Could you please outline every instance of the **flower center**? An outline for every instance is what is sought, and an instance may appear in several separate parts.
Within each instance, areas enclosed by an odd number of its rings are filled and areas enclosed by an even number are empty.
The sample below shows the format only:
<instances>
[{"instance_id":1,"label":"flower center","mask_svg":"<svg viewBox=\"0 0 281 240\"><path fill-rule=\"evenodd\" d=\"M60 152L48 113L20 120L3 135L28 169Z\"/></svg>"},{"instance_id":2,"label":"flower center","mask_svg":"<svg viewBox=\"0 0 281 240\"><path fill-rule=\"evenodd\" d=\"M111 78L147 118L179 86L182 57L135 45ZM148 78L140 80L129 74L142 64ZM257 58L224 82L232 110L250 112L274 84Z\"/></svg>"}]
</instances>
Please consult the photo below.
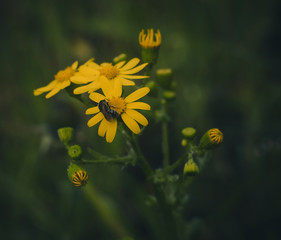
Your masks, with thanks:
<instances>
[{"instance_id":1,"label":"flower center","mask_svg":"<svg viewBox=\"0 0 281 240\"><path fill-rule=\"evenodd\" d=\"M117 68L110 63L105 63L101 64L101 66L100 70L99 70L101 75L103 75L110 80L114 78L118 75L119 72Z\"/></svg>"},{"instance_id":2,"label":"flower center","mask_svg":"<svg viewBox=\"0 0 281 240\"><path fill-rule=\"evenodd\" d=\"M111 109L116 111L119 115L125 111L126 109L126 104L125 100L121 97L112 97L108 102L108 104L110 108Z\"/></svg>"},{"instance_id":3,"label":"flower center","mask_svg":"<svg viewBox=\"0 0 281 240\"><path fill-rule=\"evenodd\" d=\"M73 76L75 72L75 70L70 67L68 67L64 70L62 70L58 72L55 76L55 79L59 81L62 81L69 80L69 78Z\"/></svg>"}]
</instances>

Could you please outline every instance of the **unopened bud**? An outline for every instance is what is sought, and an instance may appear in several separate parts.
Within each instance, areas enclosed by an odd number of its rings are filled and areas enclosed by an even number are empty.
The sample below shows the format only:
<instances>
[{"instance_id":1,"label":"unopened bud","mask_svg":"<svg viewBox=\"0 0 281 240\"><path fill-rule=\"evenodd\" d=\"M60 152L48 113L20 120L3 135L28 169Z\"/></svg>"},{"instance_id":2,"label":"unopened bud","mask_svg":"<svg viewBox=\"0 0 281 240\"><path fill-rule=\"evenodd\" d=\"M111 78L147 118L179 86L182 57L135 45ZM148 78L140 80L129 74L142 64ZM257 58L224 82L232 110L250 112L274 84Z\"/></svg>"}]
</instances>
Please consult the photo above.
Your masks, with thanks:
<instances>
[{"instance_id":1,"label":"unopened bud","mask_svg":"<svg viewBox=\"0 0 281 240\"><path fill-rule=\"evenodd\" d=\"M76 164L71 163L68 168L67 170L68 174L68 177L70 181L74 186L79 187L86 185L88 180L88 175L86 171L81 167Z\"/></svg>"},{"instance_id":2,"label":"unopened bud","mask_svg":"<svg viewBox=\"0 0 281 240\"><path fill-rule=\"evenodd\" d=\"M66 127L58 129L58 135L61 141L66 145L72 140L73 134L73 128L69 127Z\"/></svg>"},{"instance_id":3,"label":"unopened bud","mask_svg":"<svg viewBox=\"0 0 281 240\"><path fill-rule=\"evenodd\" d=\"M169 68L165 69L158 69L156 72L156 79L160 86L166 89L171 89L171 85L173 74L171 69Z\"/></svg>"},{"instance_id":4,"label":"unopened bud","mask_svg":"<svg viewBox=\"0 0 281 240\"><path fill-rule=\"evenodd\" d=\"M191 127L187 127L187 128L182 129L182 135L187 138L189 139L193 139L196 134L196 129L195 129Z\"/></svg>"},{"instance_id":5,"label":"unopened bud","mask_svg":"<svg viewBox=\"0 0 281 240\"><path fill-rule=\"evenodd\" d=\"M68 150L68 154L72 159L76 160L80 160L82 154L82 150L80 146L78 145L73 145L69 147Z\"/></svg>"},{"instance_id":6,"label":"unopened bud","mask_svg":"<svg viewBox=\"0 0 281 240\"><path fill-rule=\"evenodd\" d=\"M123 53L117 56L113 59L113 63L116 64L122 61L126 61L127 59L127 55Z\"/></svg>"},{"instance_id":7,"label":"unopened bud","mask_svg":"<svg viewBox=\"0 0 281 240\"><path fill-rule=\"evenodd\" d=\"M195 176L199 174L199 168L197 164L195 163L193 159L189 159L185 165L184 168L184 174L191 176Z\"/></svg>"},{"instance_id":8,"label":"unopened bud","mask_svg":"<svg viewBox=\"0 0 281 240\"><path fill-rule=\"evenodd\" d=\"M202 137L199 144L199 149L202 150L206 150L214 148L220 145L223 141L223 134L219 129L215 128L207 131Z\"/></svg>"}]
</instances>

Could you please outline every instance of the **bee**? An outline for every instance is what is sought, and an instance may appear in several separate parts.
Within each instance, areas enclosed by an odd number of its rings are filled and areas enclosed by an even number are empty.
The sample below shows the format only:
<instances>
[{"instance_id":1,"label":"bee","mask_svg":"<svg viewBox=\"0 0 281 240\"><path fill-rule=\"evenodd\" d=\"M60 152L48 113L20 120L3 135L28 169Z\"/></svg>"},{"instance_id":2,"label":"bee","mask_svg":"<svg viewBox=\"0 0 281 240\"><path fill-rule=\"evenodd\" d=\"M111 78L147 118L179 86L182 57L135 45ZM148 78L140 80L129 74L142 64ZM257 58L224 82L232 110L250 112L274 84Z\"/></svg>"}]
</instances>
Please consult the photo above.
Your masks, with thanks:
<instances>
[{"instance_id":1,"label":"bee","mask_svg":"<svg viewBox=\"0 0 281 240\"><path fill-rule=\"evenodd\" d=\"M112 121L114 120L112 119L117 119L119 115L118 112L110 108L110 107L107 101L105 100L101 100L98 105L98 107L100 111L104 116L106 120L111 122Z\"/></svg>"}]
</instances>

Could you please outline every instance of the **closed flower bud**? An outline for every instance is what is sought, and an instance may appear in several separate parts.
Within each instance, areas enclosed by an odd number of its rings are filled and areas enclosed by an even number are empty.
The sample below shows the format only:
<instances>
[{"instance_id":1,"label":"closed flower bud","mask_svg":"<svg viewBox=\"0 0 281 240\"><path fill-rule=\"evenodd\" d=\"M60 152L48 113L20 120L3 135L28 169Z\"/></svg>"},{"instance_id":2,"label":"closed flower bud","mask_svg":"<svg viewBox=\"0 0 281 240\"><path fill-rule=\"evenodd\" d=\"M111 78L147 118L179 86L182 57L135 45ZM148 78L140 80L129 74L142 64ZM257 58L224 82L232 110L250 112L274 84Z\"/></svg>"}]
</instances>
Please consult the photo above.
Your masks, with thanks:
<instances>
[{"instance_id":1,"label":"closed flower bud","mask_svg":"<svg viewBox=\"0 0 281 240\"><path fill-rule=\"evenodd\" d=\"M173 91L171 91L165 90L167 91L163 91L163 97L168 100L172 100L175 99L176 95L177 94Z\"/></svg>"},{"instance_id":2,"label":"closed flower bud","mask_svg":"<svg viewBox=\"0 0 281 240\"><path fill-rule=\"evenodd\" d=\"M147 86L150 90L149 95L154 96L156 96L157 92L157 90L156 83L153 81L148 81L145 85L146 88Z\"/></svg>"},{"instance_id":3,"label":"closed flower bud","mask_svg":"<svg viewBox=\"0 0 281 240\"><path fill-rule=\"evenodd\" d=\"M169 68L165 69L158 69L156 72L156 79L159 85L164 88L170 90L171 88L172 79L173 75L172 70Z\"/></svg>"},{"instance_id":4,"label":"closed flower bud","mask_svg":"<svg viewBox=\"0 0 281 240\"><path fill-rule=\"evenodd\" d=\"M123 53L117 56L113 59L113 63L116 64L122 61L126 61L127 59L127 55Z\"/></svg>"},{"instance_id":5,"label":"closed flower bud","mask_svg":"<svg viewBox=\"0 0 281 240\"><path fill-rule=\"evenodd\" d=\"M195 129L191 127L189 127L182 129L182 132L181 132L184 137L189 139L193 139L195 137L196 133L196 129Z\"/></svg>"},{"instance_id":6,"label":"closed flower bud","mask_svg":"<svg viewBox=\"0 0 281 240\"><path fill-rule=\"evenodd\" d=\"M81 167L76 164L71 163L68 168L67 170L68 174L68 177L70 181L74 186L78 187L86 185L88 180L88 175L86 171Z\"/></svg>"},{"instance_id":7,"label":"closed flower bud","mask_svg":"<svg viewBox=\"0 0 281 240\"><path fill-rule=\"evenodd\" d=\"M73 145L69 147L68 150L68 154L72 159L76 160L80 160L80 159L82 155L82 150L80 146L78 145Z\"/></svg>"},{"instance_id":8,"label":"closed flower bud","mask_svg":"<svg viewBox=\"0 0 281 240\"><path fill-rule=\"evenodd\" d=\"M61 141L66 145L72 140L73 134L73 128L69 127L66 127L58 129L58 135Z\"/></svg>"},{"instance_id":9,"label":"closed flower bud","mask_svg":"<svg viewBox=\"0 0 281 240\"><path fill-rule=\"evenodd\" d=\"M183 147L187 146L187 139L182 139L181 144Z\"/></svg>"},{"instance_id":10,"label":"closed flower bud","mask_svg":"<svg viewBox=\"0 0 281 240\"><path fill-rule=\"evenodd\" d=\"M223 141L223 134L219 129L215 128L207 131L202 137L199 144L199 149L202 150L206 150L214 148L220 145Z\"/></svg>"},{"instance_id":11,"label":"closed flower bud","mask_svg":"<svg viewBox=\"0 0 281 240\"><path fill-rule=\"evenodd\" d=\"M193 159L189 159L185 165L184 168L184 174L191 176L195 176L199 174L199 168L197 164L195 163Z\"/></svg>"},{"instance_id":12,"label":"closed flower bud","mask_svg":"<svg viewBox=\"0 0 281 240\"><path fill-rule=\"evenodd\" d=\"M161 34L159 30L156 31L158 32L154 34L154 33L153 29L148 29L146 34L144 30L141 31L139 35L139 44L141 45L142 49L142 61L148 63L152 66L153 65L157 62L159 48L161 44Z\"/></svg>"}]
</instances>

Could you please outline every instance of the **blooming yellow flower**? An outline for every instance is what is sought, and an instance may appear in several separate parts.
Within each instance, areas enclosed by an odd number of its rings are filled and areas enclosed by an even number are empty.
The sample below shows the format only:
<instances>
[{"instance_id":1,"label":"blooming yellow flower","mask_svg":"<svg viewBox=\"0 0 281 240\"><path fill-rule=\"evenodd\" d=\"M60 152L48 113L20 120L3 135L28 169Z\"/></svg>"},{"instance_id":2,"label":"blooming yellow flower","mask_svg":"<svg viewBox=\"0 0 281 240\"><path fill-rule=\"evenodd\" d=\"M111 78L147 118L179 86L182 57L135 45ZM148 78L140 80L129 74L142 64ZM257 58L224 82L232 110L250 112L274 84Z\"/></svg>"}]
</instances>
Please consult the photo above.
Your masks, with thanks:
<instances>
[{"instance_id":1,"label":"blooming yellow flower","mask_svg":"<svg viewBox=\"0 0 281 240\"><path fill-rule=\"evenodd\" d=\"M89 96L94 102L98 103L98 106L87 109L86 114L97 114L88 121L88 126L91 127L101 121L98 131L98 135L102 137L106 136L106 141L110 143L113 141L116 134L117 126L117 118L121 115L122 120L133 133L138 134L140 133L140 128L138 123L144 126L148 126L148 121L144 116L134 109L150 110L150 105L143 102L137 102L135 101L146 95L150 91L148 87L144 87L137 90L129 95L125 98L121 97L122 89L115 89L109 85L104 88L104 95L94 92Z\"/></svg>"},{"instance_id":2,"label":"blooming yellow flower","mask_svg":"<svg viewBox=\"0 0 281 240\"><path fill-rule=\"evenodd\" d=\"M144 48L152 48L159 47L161 44L161 34L159 30L156 31L158 32L154 34L154 30L152 29L148 29L146 35L144 30L141 31L139 35L139 44ZM154 38L155 35L155 40Z\"/></svg>"},{"instance_id":3,"label":"blooming yellow flower","mask_svg":"<svg viewBox=\"0 0 281 240\"><path fill-rule=\"evenodd\" d=\"M127 86L136 85L131 79L143 79L149 76L132 75L142 70L147 64L147 63L142 64L138 66L136 65L141 61L137 58L132 58L126 65L124 60L114 65L111 63L103 63L100 65L92 61L89 61L85 64L80 66L75 76L71 77L71 81L76 84L88 84L74 89L74 94L81 94L86 92L91 93L101 88L104 90L109 83L111 85L119 91L122 89L122 85Z\"/></svg>"},{"instance_id":4,"label":"blooming yellow flower","mask_svg":"<svg viewBox=\"0 0 281 240\"><path fill-rule=\"evenodd\" d=\"M55 80L54 80L47 85L47 86L39 88L34 90L34 95L37 96L45 92L49 92L46 96L46 98L49 98L53 96L59 92L61 90L67 87L71 84L70 78L75 74L78 64L78 63L76 60L72 65L71 67L68 67L63 70L59 71L55 76Z\"/></svg>"}]
</instances>

